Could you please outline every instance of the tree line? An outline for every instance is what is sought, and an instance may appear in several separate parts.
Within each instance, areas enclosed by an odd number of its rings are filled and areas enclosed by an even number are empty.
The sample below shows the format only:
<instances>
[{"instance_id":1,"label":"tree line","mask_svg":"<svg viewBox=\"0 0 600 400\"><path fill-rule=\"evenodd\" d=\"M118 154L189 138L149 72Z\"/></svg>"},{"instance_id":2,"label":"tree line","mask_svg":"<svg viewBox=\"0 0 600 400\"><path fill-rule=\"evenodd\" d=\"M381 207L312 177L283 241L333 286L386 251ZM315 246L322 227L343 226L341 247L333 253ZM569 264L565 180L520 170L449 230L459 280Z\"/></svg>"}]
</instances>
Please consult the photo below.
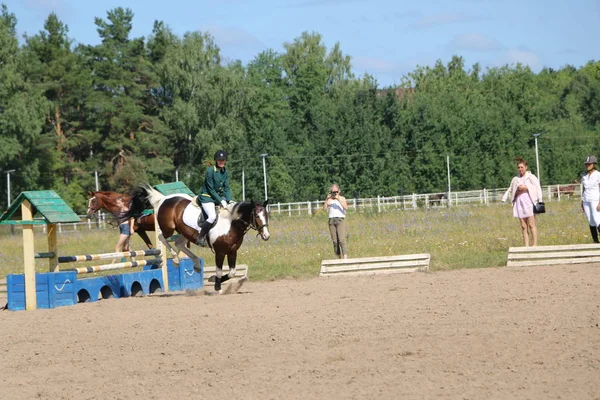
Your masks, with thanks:
<instances>
[{"instance_id":1,"label":"tree line","mask_svg":"<svg viewBox=\"0 0 600 400\"><path fill-rule=\"evenodd\" d=\"M592 61L579 68L567 66L557 70L547 68L536 74L521 64L484 69L477 63L468 68L461 56L411 71L398 88L381 88L371 75L354 76L350 57L344 54L339 43L328 50L320 34L306 32L284 44L284 51L265 50L244 66L240 61L225 61L211 34L195 31L177 37L164 22L156 21L148 37L131 38L134 15L130 9L116 8L94 21L101 42L97 45L77 44L56 14L49 14L41 31L20 41L16 32L17 17L2 4L0 19L0 172L16 170L10 174L12 197L24 190L54 189L77 211L85 210L87 190L95 190L95 171L99 176L100 190L124 191L141 182L174 182L176 175L195 191L200 188L206 164L217 149L227 149L234 198L241 199L243 184L247 198L263 199L263 158L264 153L270 200L282 202L322 199L331 182L338 182L347 195L369 196L440 192L447 189L446 156L449 156L453 190L506 187L515 171L515 156L524 156L535 172L535 134L539 134L538 143L542 184L571 182L581 174L583 157L600 149L600 62ZM5 207L7 194L0 190L0 203Z\"/></svg>"}]
</instances>

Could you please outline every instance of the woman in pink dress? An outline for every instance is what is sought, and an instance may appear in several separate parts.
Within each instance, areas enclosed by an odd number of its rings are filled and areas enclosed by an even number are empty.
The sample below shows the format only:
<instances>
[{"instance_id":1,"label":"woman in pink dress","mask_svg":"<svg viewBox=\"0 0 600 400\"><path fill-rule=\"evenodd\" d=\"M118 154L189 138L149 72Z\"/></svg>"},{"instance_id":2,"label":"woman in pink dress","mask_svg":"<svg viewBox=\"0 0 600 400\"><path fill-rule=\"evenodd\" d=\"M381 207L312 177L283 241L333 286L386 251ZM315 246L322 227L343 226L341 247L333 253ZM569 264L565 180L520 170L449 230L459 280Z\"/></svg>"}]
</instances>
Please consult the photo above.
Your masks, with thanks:
<instances>
[{"instance_id":1,"label":"woman in pink dress","mask_svg":"<svg viewBox=\"0 0 600 400\"><path fill-rule=\"evenodd\" d=\"M528 164L522 157L517 157L517 165L518 175L512 179L510 187L503 196L502 201L506 202L509 196L513 205L513 213L514 217L519 218L524 244L525 246L529 246L531 237L533 246L537 246L537 242L538 236L533 205L539 201L542 201L542 191L539 181L535 175L528 171Z\"/></svg>"}]
</instances>

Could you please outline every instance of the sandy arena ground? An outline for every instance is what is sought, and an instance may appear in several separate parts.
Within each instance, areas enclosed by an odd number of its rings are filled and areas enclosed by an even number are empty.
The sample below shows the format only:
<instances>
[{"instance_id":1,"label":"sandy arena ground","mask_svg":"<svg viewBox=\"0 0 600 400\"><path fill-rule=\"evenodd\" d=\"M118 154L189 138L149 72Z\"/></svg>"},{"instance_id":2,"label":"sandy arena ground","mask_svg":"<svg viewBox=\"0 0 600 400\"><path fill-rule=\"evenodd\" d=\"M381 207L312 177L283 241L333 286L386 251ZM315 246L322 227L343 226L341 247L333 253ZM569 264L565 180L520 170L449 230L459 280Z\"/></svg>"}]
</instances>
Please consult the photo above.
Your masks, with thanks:
<instances>
[{"instance_id":1,"label":"sandy arena ground","mask_svg":"<svg viewBox=\"0 0 600 400\"><path fill-rule=\"evenodd\" d=\"M83 304L51 310L0 312L0 398L5 399L204 399L562 399L600 399L600 268L588 265L523 268L499 268L345 278L317 278L306 281L248 282L237 295L219 296L168 294Z\"/></svg>"}]
</instances>

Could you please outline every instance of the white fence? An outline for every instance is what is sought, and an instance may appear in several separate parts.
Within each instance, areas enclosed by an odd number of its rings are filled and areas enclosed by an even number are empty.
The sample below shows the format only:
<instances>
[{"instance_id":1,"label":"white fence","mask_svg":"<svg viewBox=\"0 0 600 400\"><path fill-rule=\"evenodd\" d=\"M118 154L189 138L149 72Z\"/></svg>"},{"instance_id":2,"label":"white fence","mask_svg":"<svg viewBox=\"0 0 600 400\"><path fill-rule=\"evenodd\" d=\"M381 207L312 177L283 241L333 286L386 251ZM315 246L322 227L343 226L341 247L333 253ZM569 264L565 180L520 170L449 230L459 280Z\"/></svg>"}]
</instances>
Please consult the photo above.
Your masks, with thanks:
<instances>
[{"instance_id":1,"label":"white fence","mask_svg":"<svg viewBox=\"0 0 600 400\"><path fill-rule=\"evenodd\" d=\"M417 194L390 197L380 196L372 198L348 198L349 212L357 212L369 210L380 212L395 210L408 210L422 208L434 208L452 206L458 206L466 204L476 204L485 205L500 202L506 189L485 189L451 193L449 202L447 193L439 193ZM322 209L324 200L270 204L269 209L271 214L286 216L303 215L312 215ZM82 222L76 223L61 223L57 224L58 233L69 233L81 230L104 229L111 228L116 225L110 223L112 217L108 214L101 213L99 219L87 219L85 215L81 216ZM581 197L581 189L579 184L567 184L565 185L551 185L542 187L545 201L558 201L575 197ZM46 233L46 225L34 225L42 231ZM20 225L12 225L17 229Z\"/></svg>"},{"instance_id":2,"label":"white fence","mask_svg":"<svg viewBox=\"0 0 600 400\"><path fill-rule=\"evenodd\" d=\"M373 210L379 212L391 210L408 210L412 209L457 206L468 204L478 204L485 205L499 202L508 188L496 189L489 189L485 189L450 193L450 201L448 201L448 193L411 194L412 195L386 197L382 196L371 198L347 198L349 212L359 212L363 210ZM310 201L286 203L274 203L269 206L270 213L280 215L312 215L323 207L324 199L315 201ZM567 184L565 185L553 185L543 186L544 201L558 201L575 197L581 197L581 189L579 184Z\"/></svg>"}]
</instances>

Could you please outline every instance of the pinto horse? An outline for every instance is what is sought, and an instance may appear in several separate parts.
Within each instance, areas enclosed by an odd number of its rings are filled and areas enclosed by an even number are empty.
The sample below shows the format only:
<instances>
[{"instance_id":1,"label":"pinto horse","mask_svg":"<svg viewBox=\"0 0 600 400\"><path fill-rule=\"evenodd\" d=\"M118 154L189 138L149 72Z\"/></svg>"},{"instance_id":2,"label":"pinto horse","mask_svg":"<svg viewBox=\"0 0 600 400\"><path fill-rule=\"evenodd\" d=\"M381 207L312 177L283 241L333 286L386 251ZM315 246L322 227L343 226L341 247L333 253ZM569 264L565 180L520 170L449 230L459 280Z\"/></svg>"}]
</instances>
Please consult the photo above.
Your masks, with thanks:
<instances>
[{"instance_id":1,"label":"pinto horse","mask_svg":"<svg viewBox=\"0 0 600 400\"><path fill-rule=\"evenodd\" d=\"M119 213L119 209L116 203L117 199L121 198L124 204L129 204L132 199L130 195L122 194L114 192L104 191L98 191L94 192L90 191L88 193L89 198L88 203L87 218L92 218L92 216L100 210L103 209L115 216ZM146 232L149 231L155 231L155 221L154 214L140 216L144 210L143 210L134 216L134 229L146 244L149 249L153 248L153 245Z\"/></svg>"},{"instance_id":2,"label":"pinto horse","mask_svg":"<svg viewBox=\"0 0 600 400\"><path fill-rule=\"evenodd\" d=\"M266 242L270 237L268 226L269 213L266 207L268 200L262 204L251 201L245 201L231 205L226 209L221 209L214 225L207 234L207 245L212 248L215 254L216 273L214 283L214 288L217 293L221 293L221 284L235 276L237 253L243 242L245 234L251 229L256 230L262 239ZM179 264L178 253L166 239L170 238L176 231L181 235L174 241L174 246L193 260L195 270L200 271L200 259L185 246L186 240L198 245L199 227L189 225L188 215L192 216L191 223L195 222L200 214L201 210L192 204L193 198L186 194L172 194L166 196L150 186L144 185L135 190L133 196L129 213L135 214L148 203L154 207L160 231L158 238L172 254L174 263ZM223 276L222 271L225 256L227 256L229 271L227 275ZM247 278L243 276L238 283L236 291ZM148 201L145 205L143 200Z\"/></svg>"}]
</instances>

